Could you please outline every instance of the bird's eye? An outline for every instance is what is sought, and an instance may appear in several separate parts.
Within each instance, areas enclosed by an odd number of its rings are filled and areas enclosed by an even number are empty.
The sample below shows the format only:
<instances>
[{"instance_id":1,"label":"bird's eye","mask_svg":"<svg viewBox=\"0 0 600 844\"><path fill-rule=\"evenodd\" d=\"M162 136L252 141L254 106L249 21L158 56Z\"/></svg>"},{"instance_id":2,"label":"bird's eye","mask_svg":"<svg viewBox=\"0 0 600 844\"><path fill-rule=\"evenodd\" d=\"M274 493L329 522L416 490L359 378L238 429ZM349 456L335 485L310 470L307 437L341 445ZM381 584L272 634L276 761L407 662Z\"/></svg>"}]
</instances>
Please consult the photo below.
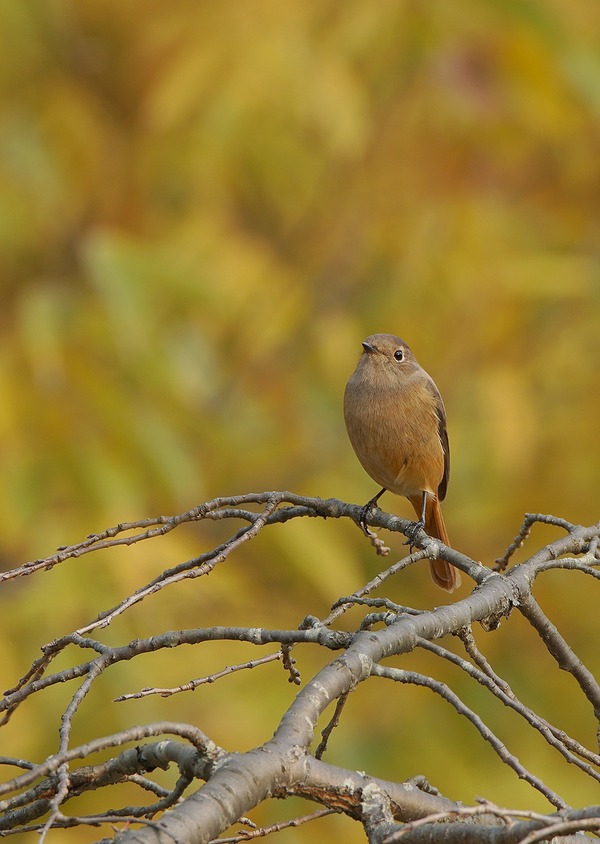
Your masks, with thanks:
<instances>
[{"instance_id":1,"label":"bird's eye","mask_svg":"<svg viewBox=\"0 0 600 844\"><path fill-rule=\"evenodd\" d=\"M394 357L396 361L402 361L404 357L404 353L402 349L397 349L394 353Z\"/></svg>"}]
</instances>

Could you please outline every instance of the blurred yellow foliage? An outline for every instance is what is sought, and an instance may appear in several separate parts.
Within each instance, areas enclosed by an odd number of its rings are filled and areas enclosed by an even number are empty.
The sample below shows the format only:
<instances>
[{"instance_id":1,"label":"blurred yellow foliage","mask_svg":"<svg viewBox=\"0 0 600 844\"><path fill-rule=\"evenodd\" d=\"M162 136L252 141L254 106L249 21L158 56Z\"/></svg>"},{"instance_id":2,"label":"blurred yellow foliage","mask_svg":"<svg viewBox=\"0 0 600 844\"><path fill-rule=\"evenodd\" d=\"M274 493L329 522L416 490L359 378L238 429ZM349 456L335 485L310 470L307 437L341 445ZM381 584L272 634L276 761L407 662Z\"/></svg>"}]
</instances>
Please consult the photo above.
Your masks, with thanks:
<instances>
[{"instance_id":1,"label":"blurred yellow foliage","mask_svg":"<svg viewBox=\"0 0 600 844\"><path fill-rule=\"evenodd\" d=\"M380 330L402 335L437 382L447 404L453 469L445 513L453 543L480 560L492 561L513 537L524 511L549 511L584 524L598 520L600 321L600 5L587 2L403 2L384 4L313 0L200 0L102 0L6 0L0 4L0 278L2 297L0 349L0 527L5 568L123 519L177 512L215 495L279 488L364 502L376 491L354 458L342 428L341 396L365 335ZM326 613L328 604L373 574L377 563L353 526L310 522L262 539L228 564L228 587L212 606L200 581L155 615L165 627L236 622L295 626L307 612ZM1 636L6 686L30 663L40 643L75 627L168 565L206 549L220 533L213 527L172 536L160 546L86 562L4 591ZM362 698L356 710L356 738L345 748L352 764L366 768L360 750L382 753L371 772L400 777L421 769L446 791L459 783L459 760L437 762L435 748L418 746L399 768L391 737L402 713L382 713L380 743L363 726L370 705ZM391 588L426 604L441 600L420 568ZM268 733L283 705L280 676L251 714ZM142 711L129 704L126 715L97 713L96 730L158 716L159 704ZM192 704L171 698L166 717L198 719L200 691ZM353 840L347 824L333 818L321 840ZM227 745L227 725L207 704L201 714ZM281 835L281 841L317 841L317 827ZM463 793L447 795L467 800L486 791L483 776ZM386 495L381 505L408 516L407 503ZM519 802L521 785L507 781L505 800ZM178 683L203 670L178 664ZM470 784L474 761L464 758L463 772ZM114 635L138 635L133 621Z\"/></svg>"}]
</instances>

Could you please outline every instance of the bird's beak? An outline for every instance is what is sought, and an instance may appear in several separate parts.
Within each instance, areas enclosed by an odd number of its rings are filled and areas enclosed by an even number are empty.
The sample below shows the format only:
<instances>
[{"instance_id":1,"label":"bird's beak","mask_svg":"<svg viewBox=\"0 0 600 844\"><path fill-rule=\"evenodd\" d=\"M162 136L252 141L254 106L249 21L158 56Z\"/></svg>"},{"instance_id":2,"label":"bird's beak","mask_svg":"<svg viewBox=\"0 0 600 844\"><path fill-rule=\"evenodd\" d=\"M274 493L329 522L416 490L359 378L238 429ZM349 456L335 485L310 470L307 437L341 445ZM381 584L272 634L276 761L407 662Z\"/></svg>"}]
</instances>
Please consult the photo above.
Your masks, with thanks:
<instances>
[{"instance_id":1,"label":"bird's beak","mask_svg":"<svg viewBox=\"0 0 600 844\"><path fill-rule=\"evenodd\" d=\"M376 352L377 350L374 346L369 343L363 340L362 345L363 347L366 352L371 353Z\"/></svg>"}]
</instances>

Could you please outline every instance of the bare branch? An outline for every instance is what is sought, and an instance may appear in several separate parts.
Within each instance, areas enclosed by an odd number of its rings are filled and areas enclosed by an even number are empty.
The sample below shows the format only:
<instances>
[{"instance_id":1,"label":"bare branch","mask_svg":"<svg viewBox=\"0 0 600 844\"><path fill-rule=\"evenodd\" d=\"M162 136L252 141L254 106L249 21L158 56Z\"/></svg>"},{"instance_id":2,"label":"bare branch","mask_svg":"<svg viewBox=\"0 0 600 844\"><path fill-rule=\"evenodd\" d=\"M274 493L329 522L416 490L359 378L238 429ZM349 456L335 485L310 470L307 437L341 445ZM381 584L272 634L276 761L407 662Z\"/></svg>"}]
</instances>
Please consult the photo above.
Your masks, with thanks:
<instances>
[{"instance_id":1,"label":"bare branch","mask_svg":"<svg viewBox=\"0 0 600 844\"><path fill-rule=\"evenodd\" d=\"M545 796L551 804L559 808L567 808L567 803L521 764L517 757L510 753L502 742L487 726L480 717L468 707L464 703L446 684L420 674L416 672L374 665L372 669L372 674L399 682L427 687L442 697L455 708L457 712L465 717L473 724L484 740L488 742L504 763L514 770L518 777L524 780Z\"/></svg>"},{"instance_id":2,"label":"bare branch","mask_svg":"<svg viewBox=\"0 0 600 844\"><path fill-rule=\"evenodd\" d=\"M321 733L322 739L315 751L315 758L321 760L326 750L329 738L334 729L339 726L341 715L348 698L348 693L343 693L337 701L333 716Z\"/></svg>"},{"instance_id":3,"label":"bare branch","mask_svg":"<svg viewBox=\"0 0 600 844\"><path fill-rule=\"evenodd\" d=\"M521 526L520 530L506 550L504 555L500 558L496 560L496 564L494 568L497 571L504 571L506 568L510 559L514 553L522 547L530 535L532 527L536 522L553 525L563 529L568 532L572 532L575 526L566 520L550 515L527 513Z\"/></svg>"},{"instance_id":4,"label":"bare branch","mask_svg":"<svg viewBox=\"0 0 600 844\"><path fill-rule=\"evenodd\" d=\"M518 609L537 631L551 654L555 659L560 668L570 673L577 682L583 692L594 708L595 717L600 720L600 686L589 669L585 667L559 632L555 625L547 618L531 594L523 596Z\"/></svg>"},{"instance_id":5,"label":"bare branch","mask_svg":"<svg viewBox=\"0 0 600 844\"><path fill-rule=\"evenodd\" d=\"M35 829L40 832L84 824L127 824L117 842L206 844L238 822L253 826L246 816L252 808L270 797L301 797L322 805L318 812L280 824L243 830L224 840L241 841L260 837L338 811L362 823L371 844L404 840L408 842L531 842L598 828L599 809L590 806L576 814L545 782L544 771L527 770L486 723L450 686L420 672L384 666L386 658L424 649L453 665L516 713L569 763L596 783L600 781L600 756L550 723L519 699L476 644L470 628L477 620L488 635L518 607L561 668L570 672L600 717L600 686L532 596L533 583L551 569L577 570L591 576L593 586L600 577L600 525L582 527L551 516L529 515L503 559L503 569L516 549L524 543L536 521L556 526L566 533L502 575L414 529L413 523L374 509L368 523L380 530L409 533L416 549L356 588L351 595L332 601L332 609L324 620L308 614L297 628L277 630L260 627L224 626L162 632L111 646L91 637L92 631L106 627L137 604L180 582L206 575L270 526L299 518L343 518L358 522L363 508L333 499L306 498L287 492L265 492L212 500L177 516L123 523L2 575L4 581L40 572L99 550L153 540L188 522L240 520L243 524L226 541L192 559L170 567L77 630L52 640L0 704L6 725L14 710L42 691L73 680L77 684L63 706L57 751L39 764L11 757L0 759L9 769L21 771L0 787L1 833ZM550 816L489 805L465 807L443 797L419 776L399 784L321 761L335 729L341 738L349 693L375 676L429 688L453 706L494 749L501 761L561 811ZM163 723L139 727L70 747L82 702L98 689L97 679L112 667L150 653L187 646L208 650L213 642L242 642L248 647L277 645L277 652L233 662L172 687L153 681L139 690L118 694L116 702L156 695L171 696L280 660L290 681L299 691L282 716L274 735L249 752L228 752L191 725ZM476 587L455 603L428 610L412 608L372 594L408 567L439 556L461 569ZM138 785L140 805L123 805L101 814L67 817L64 807L75 795L123 783ZM336 652L311 679L304 680L296 666L296 649L308 644ZM153 770L175 767L176 781L167 789L152 778ZM442 647L440 638L458 634L466 650L463 656ZM354 618L352 631L331 630L341 617ZM317 724L330 709L316 751L312 752ZM89 659L65 663L72 647ZM104 762L90 764L98 751L113 752ZM61 670L50 672L51 663L61 654ZM144 741L162 735L177 735L177 740ZM384 542L372 531L378 553ZM72 762L86 759L86 765L74 768Z\"/></svg>"},{"instance_id":6,"label":"bare branch","mask_svg":"<svg viewBox=\"0 0 600 844\"><path fill-rule=\"evenodd\" d=\"M419 646L455 664L487 689L503 703L518 713L535 729L541 734L550 745L560 752L567 761L574 764L592 778L600 782L600 773L594 769L592 765L600 766L600 756L592 752L541 717L519 700L506 681L499 677L476 647L471 631L463 630L457 634L462 640L469 654L483 670L479 670L466 660L432 642L421 640ZM592 764L586 764L580 757Z\"/></svg>"},{"instance_id":7,"label":"bare branch","mask_svg":"<svg viewBox=\"0 0 600 844\"><path fill-rule=\"evenodd\" d=\"M173 688L165 688L147 687L142 689L138 692L124 694L115 698L115 702L122 702L127 700L138 699L152 695L158 695L162 697L168 697L174 694L186 691L193 691L202 685L213 683L225 676L228 676L239 671L252 669L262 665L271 663L282 658L282 650L259 659L251 660L240 664L229 666L219 671L202 678L194 679Z\"/></svg>"},{"instance_id":8,"label":"bare branch","mask_svg":"<svg viewBox=\"0 0 600 844\"><path fill-rule=\"evenodd\" d=\"M7 782L0 784L0 796L26 787L42 777L54 774L64 764L77 759L81 759L106 749L118 747L130 742L139 741L152 736L173 734L187 740L206 760L207 764L213 764L224 755L224 751L199 730L187 724L180 724L173 722L159 722L149 725L130 728L121 732L97 739L59 754L50 757L30 770ZM0 801L0 812L10 808L8 801ZM125 759L130 757L122 757L121 762Z\"/></svg>"},{"instance_id":9,"label":"bare branch","mask_svg":"<svg viewBox=\"0 0 600 844\"><path fill-rule=\"evenodd\" d=\"M260 628L251 628L212 627L185 631L169 631L163 634L145 639L137 639L124 646L112 648L101 646L93 640L84 639L76 633L62 639L63 646L74 644L82 648L101 649L103 654L96 659L30 682L21 688L9 691L0 703L0 710L10 713L29 696L49 687L89 674L94 678L107 668L120 662L129 660L141 654L180 646L184 644L192 645L210 641L243 641L258 645L278 643L287 645L299 642L311 642L320 644L333 649L343 648L350 641L350 634L327 630L323 627L317 627L306 630L274 631Z\"/></svg>"},{"instance_id":10,"label":"bare branch","mask_svg":"<svg viewBox=\"0 0 600 844\"><path fill-rule=\"evenodd\" d=\"M220 837L214 840L208 844L239 844L239 842L249 841L281 831L285 829L296 828L308 823L336 813L334 809L320 809L310 814L295 818L291 820L273 824L267 827L258 828L248 831L240 831L237 835L230 837Z\"/></svg>"}]
</instances>

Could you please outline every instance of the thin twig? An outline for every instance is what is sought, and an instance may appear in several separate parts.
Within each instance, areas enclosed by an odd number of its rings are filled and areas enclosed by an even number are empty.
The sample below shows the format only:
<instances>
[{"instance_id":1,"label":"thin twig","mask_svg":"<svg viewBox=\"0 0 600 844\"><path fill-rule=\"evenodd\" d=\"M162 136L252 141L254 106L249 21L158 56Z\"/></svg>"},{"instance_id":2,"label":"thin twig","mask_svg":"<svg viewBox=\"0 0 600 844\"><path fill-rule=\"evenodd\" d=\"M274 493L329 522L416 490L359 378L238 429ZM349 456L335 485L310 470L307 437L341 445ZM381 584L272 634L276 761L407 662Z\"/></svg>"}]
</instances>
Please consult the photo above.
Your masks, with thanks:
<instances>
[{"instance_id":1,"label":"thin twig","mask_svg":"<svg viewBox=\"0 0 600 844\"><path fill-rule=\"evenodd\" d=\"M322 731L322 739L315 751L315 759L322 759L327 747L328 741L334 729L339 725L342 712L348 699L348 693L345 693L338 698L334 712L334 713L327 725Z\"/></svg>"},{"instance_id":2,"label":"thin twig","mask_svg":"<svg viewBox=\"0 0 600 844\"><path fill-rule=\"evenodd\" d=\"M430 689L442 697L455 708L457 712L465 717L473 724L484 740L490 744L501 760L511 768L516 774L545 796L550 803L560 809L568 808L568 804L557 794L548 787L537 777L526 769L520 762L517 757L510 753L501 741L475 712L468 707L446 684L416 672L386 667L377 664L372 667L372 674L406 684L422 686Z\"/></svg>"},{"instance_id":3,"label":"thin twig","mask_svg":"<svg viewBox=\"0 0 600 844\"><path fill-rule=\"evenodd\" d=\"M114 702L122 702L128 700L138 699L153 695L158 695L162 697L166 697L186 691L193 691L200 686L206 684L212 684L221 678L242 670L249 670L281 659L281 650L265 657L230 666L201 678L194 679L175 687L170 688L148 687L143 688L139 692L122 694L114 699Z\"/></svg>"},{"instance_id":4,"label":"thin twig","mask_svg":"<svg viewBox=\"0 0 600 844\"><path fill-rule=\"evenodd\" d=\"M291 655L293 645L282 644L280 652L280 655L282 659L284 669L288 672L289 676L288 678L289 682L295 685L300 685L301 681L301 677L300 673L295 666L296 660Z\"/></svg>"},{"instance_id":5,"label":"thin twig","mask_svg":"<svg viewBox=\"0 0 600 844\"><path fill-rule=\"evenodd\" d=\"M596 832L600 830L600 817L596 818L566 821L558 821L554 823L550 823L541 830L533 831L520 840L519 844L535 844L535 842L548 841L552 838L565 836L565 834L586 831Z\"/></svg>"},{"instance_id":6,"label":"thin twig","mask_svg":"<svg viewBox=\"0 0 600 844\"><path fill-rule=\"evenodd\" d=\"M425 549L420 549L410 554L395 563L384 571L379 573L370 581L347 598L338 600L333 606L332 610L329 614L322 622L323 625L328 626L352 607L355 603L369 594L385 582L388 578L411 565L423 559L427 558L428 554Z\"/></svg>"},{"instance_id":7,"label":"thin twig","mask_svg":"<svg viewBox=\"0 0 600 844\"><path fill-rule=\"evenodd\" d=\"M484 674L481 678L469 664L467 672L484 685L506 705L518 712L528 723L542 734L548 743L560 752L567 761L574 764L594 779L600 782L600 773L591 766L600 766L600 755L596 754L536 713L519 700L507 682L499 676L478 649L471 632L463 629L459 634L467 652ZM440 648L434 643L424 641L422 647L432 650ZM584 764L578 757L587 760L591 765ZM443 654L445 658L452 660L453 655Z\"/></svg>"},{"instance_id":8,"label":"thin twig","mask_svg":"<svg viewBox=\"0 0 600 844\"><path fill-rule=\"evenodd\" d=\"M530 534L532 527L536 522L548 524L562 528L568 532L572 532L574 525L566 520L550 515L526 513L522 525L512 542L507 548L503 556L497 559L493 570L501 572L505 570L512 555L523 546Z\"/></svg>"},{"instance_id":9,"label":"thin twig","mask_svg":"<svg viewBox=\"0 0 600 844\"><path fill-rule=\"evenodd\" d=\"M221 837L217 839L213 839L209 844L238 844L241 842L252 840L261 837L265 837L273 833L279 832L285 829L296 828L306 823L323 818L329 815L338 813L336 809L327 808L320 809L310 814L287 821L281 822L249 831L244 830L240 831L237 835L229 837Z\"/></svg>"}]
</instances>

